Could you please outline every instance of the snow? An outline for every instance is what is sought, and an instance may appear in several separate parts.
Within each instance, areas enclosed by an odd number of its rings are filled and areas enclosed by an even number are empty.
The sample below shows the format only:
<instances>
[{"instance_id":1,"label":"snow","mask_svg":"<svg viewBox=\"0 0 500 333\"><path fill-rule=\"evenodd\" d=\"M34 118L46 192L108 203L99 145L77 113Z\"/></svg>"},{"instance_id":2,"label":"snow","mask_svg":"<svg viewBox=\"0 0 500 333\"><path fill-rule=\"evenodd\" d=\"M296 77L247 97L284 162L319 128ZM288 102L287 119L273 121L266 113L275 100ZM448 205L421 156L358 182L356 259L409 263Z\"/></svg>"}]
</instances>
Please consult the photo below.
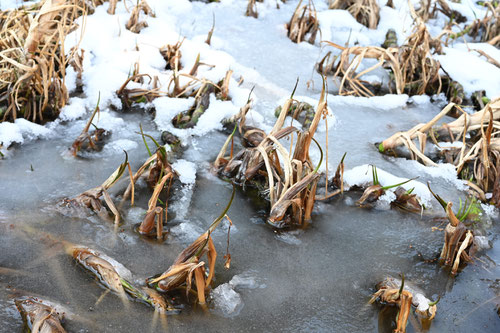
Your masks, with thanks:
<instances>
[{"instance_id":1,"label":"snow","mask_svg":"<svg viewBox=\"0 0 500 333\"><path fill-rule=\"evenodd\" d=\"M474 92L480 90L485 90L487 97L491 99L500 96L500 69L483 58L480 58L476 52L469 52L462 43L454 47L443 47L444 54L435 56L446 72L450 75L452 79L458 81L463 87L465 93L469 96Z\"/></svg>"},{"instance_id":2,"label":"snow","mask_svg":"<svg viewBox=\"0 0 500 333\"><path fill-rule=\"evenodd\" d=\"M21 144L25 142L25 140L31 140L50 136L51 132L49 129L43 126L36 124L24 119L16 119L14 123L4 122L0 124L0 144L5 147L9 147L12 143L17 143Z\"/></svg>"},{"instance_id":3,"label":"snow","mask_svg":"<svg viewBox=\"0 0 500 333\"><path fill-rule=\"evenodd\" d=\"M172 164L173 169L179 174L179 180L184 184L194 184L196 179L196 165L192 162L190 162L186 160L181 159L179 160L178 160Z\"/></svg>"},{"instance_id":4,"label":"snow","mask_svg":"<svg viewBox=\"0 0 500 333\"><path fill-rule=\"evenodd\" d=\"M389 94L384 96L364 97L348 96L328 95L327 99L329 103L334 105L341 106L355 106L368 108L372 108L380 110L392 110L396 108L400 108L406 106L409 99L409 96L405 94L397 95L393 95Z\"/></svg>"},{"instance_id":5,"label":"snow","mask_svg":"<svg viewBox=\"0 0 500 333\"><path fill-rule=\"evenodd\" d=\"M349 188L355 186L363 187L364 188L373 184L372 173L372 166L367 164L361 165L345 171L344 176L344 182L346 187ZM400 186L408 190L414 188L412 194L416 194L421 200L426 207L432 207L431 200L432 200L432 196L430 192L424 184L415 180L413 180ZM379 183L383 186L388 186L398 184L408 180L408 178L401 178L393 175L377 167L377 172ZM387 201L395 198L395 196L388 195L384 200L387 204ZM397 188L393 188L386 191L387 192L393 192ZM381 209L384 209L384 202L381 202Z\"/></svg>"}]
</instances>

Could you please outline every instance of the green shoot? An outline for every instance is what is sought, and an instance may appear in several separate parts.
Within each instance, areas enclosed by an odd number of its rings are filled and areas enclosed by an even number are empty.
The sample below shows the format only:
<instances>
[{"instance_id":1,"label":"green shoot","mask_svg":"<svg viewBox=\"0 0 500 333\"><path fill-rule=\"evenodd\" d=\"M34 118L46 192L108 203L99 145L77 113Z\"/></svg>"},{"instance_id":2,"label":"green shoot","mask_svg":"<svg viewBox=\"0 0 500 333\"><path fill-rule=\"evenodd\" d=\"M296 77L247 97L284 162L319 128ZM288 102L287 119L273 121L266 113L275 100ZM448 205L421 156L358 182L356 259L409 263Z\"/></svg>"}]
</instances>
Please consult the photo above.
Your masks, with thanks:
<instances>
[{"instance_id":1,"label":"green shoot","mask_svg":"<svg viewBox=\"0 0 500 333\"><path fill-rule=\"evenodd\" d=\"M447 203L438 195L433 192L430 186L429 182L427 183L430 193L431 191L431 193L441 205L446 212Z\"/></svg>"},{"instance_id":2,"label":"green shoot","mask_svg":"<svg viewBox=\"0 0 500 333\"><path fill-rule=\"evenodd\" d=\"M233 183L233 189L231 197L227 205L224 210L219 217L218 217L213 221L208 230L209 233L211 233L217 226L227 213L231 206L235 195L235 187Z\"/></svg>"},{"instance_id":3,"label":"green shoot","mask_svg":"<svg viewBox=\"0 0 500 333\"><path fill-rule=\"evenodd\" d=\"M313 173L317 173L317 170L318 172L320 166L321 166L323 158L323 151L321 147L317 141L313 138L312 139L316 144L318 148L320 151L320 160L318 164L313 172ZM345 158L345 153L344 156Z\"/></svg>"},{"instance_id":4,"label":"green shoot","mask_svg":"<svg viewBox=\"0 0 500 333\"><path fill-rule=\"evenodd\" d=\"M152 156L152 154L146 141L145 136L145 135L142 128L142 124L138 125L140 126L140 133L141 135L149 156Z\"/></svg>"},{"instance_id":5,"label":"green shoot","mask_svg":"<svg viewBox=\"0 0 500 333\"><path fill-rule=\"evenodd\" d=\"M382 190L386 190L388 189L397 187L405 184L418 178L419 177L414 177L416 178L409 179L403 182L397 184L385 186L382 187Z\"/></svg>"}]
</instances>

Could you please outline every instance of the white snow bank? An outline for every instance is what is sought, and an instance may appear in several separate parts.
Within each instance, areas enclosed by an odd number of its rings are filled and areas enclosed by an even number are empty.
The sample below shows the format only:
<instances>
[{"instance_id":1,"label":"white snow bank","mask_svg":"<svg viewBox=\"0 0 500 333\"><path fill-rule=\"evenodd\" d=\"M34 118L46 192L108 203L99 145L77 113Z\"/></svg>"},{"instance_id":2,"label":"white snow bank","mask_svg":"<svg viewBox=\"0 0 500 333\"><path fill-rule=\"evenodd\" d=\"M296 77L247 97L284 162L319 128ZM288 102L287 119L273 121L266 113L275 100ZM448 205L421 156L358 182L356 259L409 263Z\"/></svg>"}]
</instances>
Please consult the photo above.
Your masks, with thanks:
<instances>
[{"instance_id":1,"label":"white snow bank","mask_svg":"<svg viewBox=\"0 0 500 333\"><path fill-rule=\"evenodd\" d=\"M459 190L465 190L469 187L466 185L466 181L458 178L456 173L456 169L454 165L447 163L441 163L436 166L426 166L414 160L398 159L396 163L407 169L416 170L417 173L424 172L434 178L441 178L450 184L454 186Z\"/></svg>"},{"instance_id":2,"label":"white snow bank","mask_svg":"<svg viewBox=\"0 0 500 333\"><path fill-rule=\"evenodd\" d=\"M443 69L450 75L452 79L459 82L463 87L465 93L469 96L474 92L478 90L485 90L487 96L491 99L500 96L500 69L483 58L480 58L477 52L469 52L463 44L456 44L453 48L447 47L443 47L444 55L435 55L435 57L440 63ZM497 53L493 53L492 57L496 57ZM480 46L477 48L485 48Z\"/></svg>"},{"instance_id":3,"label":"white snow bank","mask_svg":"<svg viewBox=\"0 0 500 333\"><path fill-rule=\"evenodd\" d=\"M33 140L39 138L47 137L50 135L51 131L47 128L41 125L36 124L24 119L16 119L14 123L6 122L0 123L0 143L4 148L8 148L12 143L17 143L21 144L25 142L25 140Z\"/></svg>"},{"instance_id":4,"label":"white snow bank","mask_svg":"<svg viewBox=\"0 0 500 333\"><path fill-rule=\"evenodd\" d=\"M344 182L347 188L354 186L365 187L369 186L373 184L372 173L372 165L365 164L346 171L344 174ZM422 183L415 180L409 182L400 186L408 190L414 188L412 193L417 195L425 206L432 207L431 201L432 199L432 195L426 186ZM377 173L379 181L382 186L388 186L397 184L405 181L409 178L401 178L393 175L377 167ZM390 189L386 192L394 192L395 188ZM393 197L389 196L385 199L390 199Z\"/></svg>"}]
</instances>

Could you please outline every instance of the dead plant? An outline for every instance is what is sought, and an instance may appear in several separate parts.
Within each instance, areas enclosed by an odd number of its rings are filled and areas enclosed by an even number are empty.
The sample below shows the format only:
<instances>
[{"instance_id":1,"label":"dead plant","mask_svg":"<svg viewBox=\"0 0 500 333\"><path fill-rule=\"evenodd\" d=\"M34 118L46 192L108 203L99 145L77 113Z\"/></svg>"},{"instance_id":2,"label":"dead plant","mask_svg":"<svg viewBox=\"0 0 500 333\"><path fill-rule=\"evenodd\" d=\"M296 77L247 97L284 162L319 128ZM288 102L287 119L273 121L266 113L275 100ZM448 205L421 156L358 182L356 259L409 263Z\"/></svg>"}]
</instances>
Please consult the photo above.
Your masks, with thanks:
<instances>
[{"instance_id":1,"label":"dead plant","mask_svg":"<svg viewBox=\"0 0 500 333\"><path fill-rule=\"evenodd\" d=\"M289 23L287 24L288 36L293 42L298 43L305 41L309 42L310 44L314 44L317 34L319 30L319 22L317 18L317 13L313 2L309 0L307 5L302 5L302 0L300 0L291 18Z\"/></svg>"},{"instance_id":2,"label":"dead plant","mask_svg":"<svg viewBox=\"0 0 500 333\"><path fill-rule=\"evenodd\" d=\"M459 141L460 147L453 149L447 149L444 153L447 162L455 165L458 175L465 179L474 181L469 183L477 193L477 195L482 201L486 201L485 193L490 192L495 193L492 198L491 203L499 205L499 184L500 174L499 170L500 160L500 105L500 99L496 99L489 102L482 110L470 115L466 113L452 102L427 124L420 124L405 132L399 132L382 142L379 146L379 152L394 154L396 148L405 145L410 152L411 159L419 159L426 165L436 165L436 163L424 153L427 139L431 138L436 145L438 136L441 140L448 139L452 142ZM454 107L463 114L454 121L444 124L437 128L433 128L436 123ZM416 138L419 142L419 147L413 142Z\"/></svg>"},{"instance_id":3,"label":"dead plant","mask_svg":"<svg viewBox=\"0 0 500 333\"><path fill-rule=\"evenodd\" d=\"M24 322L26 328L28 328L29 332L39 333L46 332L62 333L66 332L61 323L64 317L64 312L60 312L49 303L41 299L29 296L31 297L24 297L15 299L15 304Z\"/></svg>"},{"instance_id":4,"label":"dead plant","mask_svg":"<svg viewBox=\"0 0 500 333\"><path fill-rule=\"evenodd\" d=\"M256 18L258 18L258 14L256 4L256 0L248 0L247 8L245 14L246 16L250 16Z\"/></svg>"},{"instance_id":5,"label":"dead plant","mask_svg":"<svg viewBox=\"0 0 500 333\"><path fill-rule=\"evenodd\" d=\"M394 305L398 306L400 310L396 320L397 327L395 332L405 332L408 319L411 315L411 304L415 307L415 311L420 319L422 328L426 327L429 328L431 322L435 317L437 310L437 304L439 300L435 301L430 300L417 288L405 284L404 274L401 280L388 277L378 284L377 285L378 290L372 297L368 303L373 303L378 299L380 303L388 305Z\"/></svg>"},{"instance_id":6,"label":"dead plant","mask_svg":"<svg viewBox=\"0 0 500 333\"><path fill-rule=\"evenodd\" d=\"M127 300L127 295L133 299L148 304L161 314L172 313L178 313L178 310L173 307L168 301L154 290L149 288L140 288L136 287L128 280L132 277L131 272L127 270L124 266L113 259L99 252L87 247L75 245L64 242L66 252L78 262L83 267L94 275L104 287L112 291L124 300ZM128 276L123 276L125 274Z\"/></svg>"},{"instance_id":7,"label":"dead plant","mask_svg":"<svg viewBox=\"0 0 500 333\"><path fill-rule=\"evenodd\" d=\"M200 236L189 246L181 252L169 269L159 276L147 279L146 282L149 286L153 287L160 291L166 292L176 288L185 283L187 294L191 289L193 274L195 281L199 303L204 305L206 300L205 293L213 278L217 253L212 239L211 234L227 214L233 200L235 193L235 188L233 187L232 195L228 204L220 216L214 220L206 232ZM208 269L208 276L206 276L206 271L205 262L200 260L205 254L207 255Z\"/></svg>"},{"instance_id":8,"label":"dead plant","mask_svg":"<svg viewBox=\"0 0 500 333\"><path fill-rule=\"evenodd\" d=\"M140 13L142 12L146 15L151 17L155 17L155 14L145 0L141 0L137 5L133 7L130 17L126 24L127 29L134 33L139 33L143 28L148 27L147 21L140 21Z\"/></svg>"},{"instance_id":9,"label":"dead plant","mask_svg":"<svg viewBox=\"0 0 500 333\"><path fill-rule=\"evenodd\" d=\"M180 41L175 44L168 44L160 48L160 52L164 59L165 59L166 63L165 69L170 70L178 70L182 69L182 66L180 60L182 56L182 54L180 50L181 45L182 46L183 41L184 40Z\"/></svg>"},{"instance_id":10,"label":"dead plant","mask_svg":"<svg viewBox=\"0 0 500 333\"><path fill-rule=\"evenodd\" d=\"M371 166L372 172L373 184L366 188L360 199L356 202L358 206L365 207L372 207L375 202L378 201L381 196L385 194L386 190L403 185L413 180L414 179L409 179L405 181L398 184L382 186L379 181L378 178L377 170L375 166Z\"/></svg>"},{"instance_id":11,"label":"dead plant","mask_svg":"<svg viewBox=\"0 0 500 333\"><path fill-rule=\"evenodd\" d=\"M434 193L428 183L429 190L441 205L446 213L449 222L446 227L445 230L444 244L441 252L440 259L445 266L451 266L451 274L454 275L457 273L460 263L463 262L467 263L471 262L476 250L473 231L466 228L462 221L466 218L468 213L457 218L457 217L452 210L452 203L450 202L446 203L440 196Z\"/></svg>"},{"instance_id":12,"label":"dead plant","mask_svg":"<svg viewBox=\"0 0 500 333\"><path fill-rule=\"evenodd\" d=\"M100 151L104 145L104 141L112 134L110 132L103 129L96 127L93 123L94 116L99 113L99 99L96 107L86 125L79 136L73 143L70 149L70 152L75 158L80 150L96 151ZM96 129L89 134L89 130L92 124Z\"/></svg>"},{"instance_id":13,"label":"dead plant","mask_svg":"<svg viewBox=\"0 0 500 333\"><path fill-rule=\"evenodd\" d=\"M376 0L329 0L329 9L336 9L347 10L358 22L371 29L376 29L381 16L379 14L380 9Z\"/></svg>"},{"instance_id":14,"label":"dead plant","mask_svg":"<svg viewBox=\"0 0 500 333\"><path fill-rule=\"evenodd\" d=\"M287 115L287 110L297 108L300 102L293 100L293 96L284 103L282 110L271 132L266 135L262 130L249 129L242 135L248 139L251 138L252 146L241 150L233 156L226 157L225 154L233 135L230 136L222 148L214 164L218 169L218 173L222 176L233 179L236 183L250 182L268 196L271 206L268 221L271 225L280 228L292 225L300 225L310 220L315 199L317 183L319 178L318 169L323 157L321 147L313 138L321 117L326 113L325 88L323 87L321 98L310 126L298 134L293 154L283 147L279 140L297 131L293 126L283 128L284 122ZM321 159L317 167L313 166L309 156L309 148L313 139L321 151ZM244 111L241 117L239 129L241 134L245 124Z\"/></svg>"},{"instance_id":15,"label":"dead plant","mask_svg":"<svg viewBox=\"0 0 500 333\"><path fill-rule=\"evenodd\" d=\"M77 50L73 48L69 55L65 54L63 45L66 35L77 28L74 20L89 10L87 1L77 0L43 0L40 5L0 12L0 109L5 109L1 120L14 120L20 116L35 122L40 122L56 118L60 110L66 103L68 99L68 94L65 84L65 77L66 69L72 56Z\"/></svg>"},{"instance_id":16,"label":"dead plant","mask_svg":"<svg viewBox=\"0 0 500 333\"><path fill-rule=\"evenodd\" d=\"M158 79L156 75L152 79L149 74L134 74L128 78L116 92L117 96L121 99L123 107L127 109L130 109L133 103L139 103L150 102L156 98L167 94L161 91L158 85ZM135 82L144 78L145 77L149 78L149 82L150 88L134 88L130 89L126 87L131 81Z\"/></svg>"},{"instance_id":17,"label":"dead plant","mask_svg":"<svg viewBox=\"0 0 500 333\"><path fill-rule=\"evenodd\" d=\"M68 208L88 208L97 213L102 218L108 220L108 213L101 203L101 196L104 200L104 201L114 216L114 223L118 224L120 220L120 215L109 194L108 190L120 179L124 172L126 167L129 166L127 153L125 151L125 160L113 173L113 174L106 179L104 183L99 186L86 191L71 199L64 199L61 206Z\"/></svg>"},{"instance_id":18,"label":"dead plant","mask_svg":"<svg viewBox=\"0 0 500 333\"><path fill-rule=\"evenodd\" d=\"M430 52L433 47L438 53L440 44L432 39L424 23L420 21L416 26L414 32L408 38L403 46L385 49L381 47L361 47L357 46L348 48L329 42L328 44L342 51L336 64L334 77L341 78L339 93L341 95L374 96L368 87L369 83L360 79L363 75L367 74L380 67L390 67L390 76L397 94L406 93L410 95L431 94L439 93L441 86L441 79L439 73L440 63L433 59ZM357 70L365 58L378 59L378 63L358 73ZM393 90L390 84L388 89Z\"/></svg>"}]
</instances>

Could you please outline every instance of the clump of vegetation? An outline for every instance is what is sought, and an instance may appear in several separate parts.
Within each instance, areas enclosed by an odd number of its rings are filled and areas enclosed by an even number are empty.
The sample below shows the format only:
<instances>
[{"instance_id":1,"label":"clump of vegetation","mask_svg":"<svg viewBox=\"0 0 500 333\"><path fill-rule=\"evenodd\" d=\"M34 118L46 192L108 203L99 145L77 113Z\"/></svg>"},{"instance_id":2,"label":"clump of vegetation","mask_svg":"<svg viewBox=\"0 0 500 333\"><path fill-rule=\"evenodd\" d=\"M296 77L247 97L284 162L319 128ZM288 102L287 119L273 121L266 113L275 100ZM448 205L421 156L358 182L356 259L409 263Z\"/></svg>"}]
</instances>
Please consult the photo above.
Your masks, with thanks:
<instances>
[{"instance_id":1,"label":"clump of vegetation","mask_svg":"<svg viewBox=\"0 0 500 333\"><path fill-rule=\"evenodd\" d=\"M199 304L205 304L206 298L205 293L213 278L217 253L211 237L211 234L224 218L227 217L227 213L232 203L235 193L235 189L233 186L233 192L228 204L220 216L215 219L210 226L207 231L200 236L189 246L181 252L172 265L164 273L157 277L147 278L146 283L150 286L155 288L161 292L168 292L186 283L186 293L188 294L191 289L193 278L195 282ZM207 255L208 269L208 275L206 275L205 261L200 261L205 254ZM225 256L230 260L230 255Z\"/></svg>"},{"instance_id":2,"label":"clump of vegetation","mask_svg":"<svg viewBox=\"0 0 500 333\"><path fill-rule=\"evenodd\" d=\"M155 14L145 0L141 0L137 5L132 8L131 15L129 19L126 24L127 29L134 33L138 33L144 28L148 26L147 22L140 20L140 13L142 12L148 16L155 17Z\"/></svg>"},{"instance_id":3,"label":"clump of vegetation","mask_svg":"<svg viewBox=\"0 0 500 333\"><path fill-rule=\"evenodd\" d=\"M415 306L415 311L418 315L422 329L429 329L432 321L435 317L437 312L437 304L439 300L435 301L429 300L419 289L406 285L404 275L403 275L401 280L390 277L388 277L377 285L377 292L375 292L369 302L369 303L373 303L376 301L388 306L397 306L399 310L396 320L396 328L394 332L406 332L406 328L409 316L411 315L411 306Z\"/></svg>"},{"instance_id":4,"label":"clump of vegetation","mask_svg":"<svg viewBox=\"0 0 500 333\"><path fill-rule=\"evenodd\" d=\"M62 333L66 332L61 323L64 317L65 313L54 307L55 306L39 298L29 296L15 299L15 304L24 322L25 329L30 332L53 332Z\"/></svg>"},{"instance_id":5,"label":"clump of vegetation","mask_svg":"<svg viewBox=\"0 0 500 333\"><path fill-rule=\"evenodd\" d=\"M245 14L247 16L258 18L258 14L257 10L256 3L257 0L248 0L247 8Z\"/></svg>"},{"instance_id":6,"label":"clump of vegetation","mask_svg":"<svg viewBox=\"0 0 500 333\"><path fill-rule=\"evenodd\" d=\"M67 253L72 257L83 267L95 276L104 287L115 293L124 300L128 300L127 296L135 300L142 302L151 306L160 314L173 313L179 312L163 297L154 290L149 288L139 288L134 286L125 276L120 275L119 271L123 274L124 270L130 277L131 274L124 266L105 255L88 247L75 245L65 242L65 248Z\"/></svg>"},{"instance_id":7,"label":"clump of vegetation","mask_svg":"<svg viewBox=\"0 0 500 333\"><path fill-rule=\"evenodd\" d=\"M108 191L122 176L127 166L130 168L128 161L128 156L125 151L125 160L106 181L99 186L86 191L71 199L64 199L61 205L63 208L76 209L87 208L98 214L102 219L108 220L109 218L108 211L103 206L101 202L102 197L114 216L114 223L118 224L120 220L120 215L109 194Z\"/></svg>"},{"instance_id":8,"label":"clump of vegetation","mask_svg":"<svg viewBox=\"0 0 500 333\"><path fill-rule=\"evenodd\" d=\"M227 148L232 139L234 132L228 139L222 148L214 164L220 175L231 179L237 183L250 183L257 187L269 199L271 207L267 222L279 228L295 225L301 225L311 219L311 215L315 200L317 184L319 177L318 169L322 161L322 155L318 165L314 167L309 155L309 148L313 141L317 144L322 154L321 147L313 138L321 117L327 114L327 109L325 97L325 88L324 88L313 119L309 127L298 133L293 154L285 149L279 140L291 135L298 130L292 126L283 128L284 122L289 110L297 109L301 103L291 98L284 103L281 112L272 130L267 134L261 130L246 127L244 118L247 110L242 110L239 128L248 146L234 155L225 156Z\"/></svg>"},{"instance_id":9,"label":"clump of vegetation","mask_svg":"<svg viewBox=\"0 0 500 333\"><path fill-rule=\"evenodd\" d=\"M317 18L317 13L313 2L309 0L307 5L302 5L302 0L300 0L291 18L289 23L287 24L288 36L293 42L298 43L305 41L309 42L310 44L314 44L317 34L319 30L319 22Z\"/></svg>"},{"instance_id":10,"label":"clump of vegetation","mask_svg":"<svg viewBox=\"0 0 500 333\"><path fill-rule=\"evenodd\" d=\"M379 152L394 155L399 147L406 146L410 152L410 158L418 160L427 165L438 165L431 158L425 155L426 139L431 138L437 144L437 139L443 140L447 139L458 146L449 148L442 153L446 161L455 165L458 175L462 178L469 181L469 184L476 193L477 197L486 202L486 193L493 193L490 202L500 207L500 134L497 122L500 117L500 99L496 99L489 102L482 110L470 115L466 113L458 106L452 103L447 106L427 124L419 124L405 132L398 132L379 144ZM454 108L458 109L462 114L457 120L444 124L437 128L433 128L441 118L450 112ZM414 140L419 140L419 145L415 144Z\"/></svg>"},{"instance_id":11,"label":"clump of vegetation","mask_svg":"<svg viewBox=\"0 0 500 333\"><path fill-rule=\"evenodd\" d=\"M99 100L97 105L87 123L81 133L78 137L73 143L70 149L71 154L76 157L79 151L83 149L89 151L101 151L104 144L111 134L110 132L103 129L96 127L93 123L94 116L99 113ZM90 125L94 126L95 130L89 133Z\"/></svg>"},{"instance_id":12,"label":"clump of vegetation","mask_svg":"<svg viewBox=\"0 0 500 333\"><path fill-rule=\"evenodd\" d=\"M457 273L460 263L466 263L471 262L474 255L477 249L475 243L473 231L466 228L463 222L468 216L475 202L471 202L467 209L460 209L459 216L457 217L452 210L452 202L445 202L440 196L435 194L429 186L430 191L443 208L446 213L449 222L445 229L444 245L443 246L440 257L441 262L446 266L451 267L451 274L455 275Z\"/></svg>"},{"instance_id":13,"label":"clump of vegetation","mask_svg":"<svg viewBox=\"0 0 500 333\"><path fill-rule=\"evenodd\" d=\"M72 49L69 54L65 54L62 46L68 33L76 29L75 19L90 10L86 1L76 0L47 0L29 7L10 10L0 12L0 110L4 110L0 116L2 121L14 120L19 116L34 122L43 122L47 120L55 119L69 98L65 83L67 66L78 50ZM32 18L33 13L37 14Z\"/></svg>"},{"instance_id":14,"label":"clump of vegetation","mask_svg":"<svg viewBox=\"0 0 500 333\"><path fill-rule=\"evenodd\" d=\"M375 166L371 166L372 170L373 184L365 189L363 194L360 199L356 202L359 206L364 207L371 207L381 196L385 194L386 190L403 185L411 181L412 179L407 180L398 184L383 186L380 183L378 179L377 170ZM404 206L409 203L410 197L404 197L405 193L401 193L399 197L399 202ZM420 211L421 207L417 199L417 206L413 207L416 210Z\"/></svg>"},{"instance_id":15,"label":"clump of vegetation","mask_svg":"<svg viewBox=\"0 0 500 333\"><path fill-rule=\"evenodd\" d=\"M347 48L330 42L328 44L342 51L339 57L333 58L331 64L326 65L340 80L339 95L373 96L374 94L370 89L370 83L362 80L362 76L371 72L380 67L390 68L391 83L388 88L392 92L394 88L396 93L401 94L406 93L410 95L431 94L439 93L441 85L441 78L439 74L440 64L431 57L431 48L439 52L440 42L432 39L424 23L420 21L416 26L414 32L409 36L404 45L397 47L385 48L373 46L365 47L356 46ZM365 58L380 60L378 63L358 73L357 70Z\"/></svg>"},{"instance_id":16,"label":"clump of vegetation","mask_svg":"<svg viewBox=\"0 0 500 333\"><path fill-rule=\"evenodd\" d=\"M139 233L146 235L150 235L155 234L158 240L163 240L163 225L167 222L168 212L168 200L172 183L178 176L167 159L167 153L165 147L160 145L156 140L143 132L141 126L141 133L146 148L150 156L134 175L130 177L130 182L122 197L122 203L131 198L131 205L134 206L135 194L135 184L141 176L145 176L148 187L153 190L153 192L148 203L148 209L144 219L138 229ZM146 141L147 136L153 141L157 148L156 152L152 154ZM165 193L164 203L160 198L161 193Z\"/></svg>"},{"instance_id":17,"label":"clump of vegetation","mask_svg":"<svg viewBox=\"0 0 500 333\"><path fill-rule=\"evenodd\" d=\"M376 0L329 0L329 9L340 9L347 10L358 22L371 29L376 29L381 16L379 14L380 9Z\"/></svg>"}]
</instances>

